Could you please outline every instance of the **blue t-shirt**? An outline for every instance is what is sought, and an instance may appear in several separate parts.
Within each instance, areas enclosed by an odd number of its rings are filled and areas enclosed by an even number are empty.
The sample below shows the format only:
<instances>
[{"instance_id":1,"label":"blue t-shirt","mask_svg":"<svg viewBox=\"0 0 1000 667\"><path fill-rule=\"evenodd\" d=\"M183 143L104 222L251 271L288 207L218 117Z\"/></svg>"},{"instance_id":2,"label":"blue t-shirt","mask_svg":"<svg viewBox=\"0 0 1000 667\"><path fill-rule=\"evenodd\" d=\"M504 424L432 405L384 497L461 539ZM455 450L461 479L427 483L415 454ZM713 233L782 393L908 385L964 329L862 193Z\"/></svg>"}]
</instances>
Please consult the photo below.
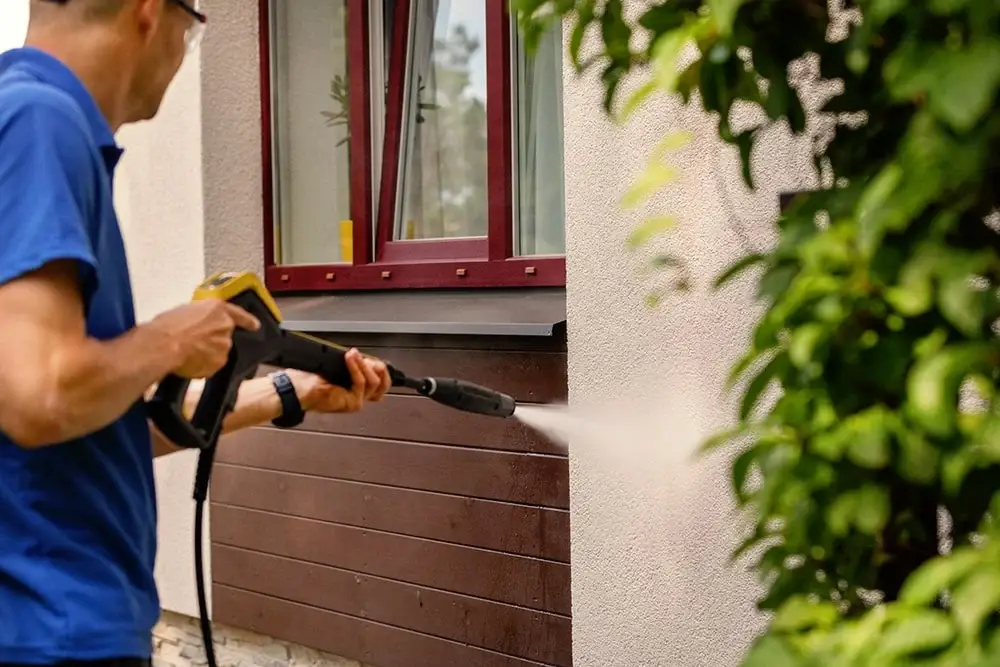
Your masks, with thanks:
<instances>
[{"instance_id":1,"label":"blue t-shirt","mask_svg":"<svg viewBox=\"0 0 1000 667\"><path fill-rule=\"evenodd\" d=\"M156 510L151 437L144 405L140 400L120 419L100 431L77 440L30 451L18 446L0 431L0 662L41 664L59 661L151 656L151 631L160 613L153 573L156 547ZM78 77L58 60L36 49L22 48L0 53L0 285L57 259L76 261L82 281L87 333L98 340L115 338L135 326L134 306L124 244L113 206L112 183L114 170L121 154L108 123Z\"/></svg>"}]
</instances>

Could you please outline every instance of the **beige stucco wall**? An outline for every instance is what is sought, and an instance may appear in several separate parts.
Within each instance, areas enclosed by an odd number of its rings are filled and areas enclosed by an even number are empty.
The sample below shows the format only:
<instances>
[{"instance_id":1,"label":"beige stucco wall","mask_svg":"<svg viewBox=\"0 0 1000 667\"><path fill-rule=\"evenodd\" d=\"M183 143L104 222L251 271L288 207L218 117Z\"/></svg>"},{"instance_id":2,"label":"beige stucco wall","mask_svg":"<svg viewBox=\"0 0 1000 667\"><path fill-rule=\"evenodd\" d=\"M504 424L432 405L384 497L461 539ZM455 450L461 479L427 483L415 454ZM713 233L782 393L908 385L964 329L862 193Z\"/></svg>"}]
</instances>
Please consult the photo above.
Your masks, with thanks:
<instances>
[{"instance_id":1,"label":"beige stucco wall","mask_svg":"<svg viewBox=\"0 0 1000 667\"><path fill-rule=\"evenodd\" d=\"M258 3L244 0L204 0L204 11L213 18L200 51L203 65L202 78L202 113L204 197L206 264L209 270L234 270L263 271L262 236L262 192L259 60L258 51Z\"/></svg>"},{"instance_id":2,"label":"beige stucco wall","mask_svg":"<svg viewBox=\"0 0 1000 667\"><path fill-rule=\"evenodd\" d=\"M116 176L116 207L126 240L138 316L142 320L189 300L195 286L205 278L201 159L201 139L200 58L198 53L189 56L169 91L155 120L122 129L117 138L126 151ZM191 498L197 453L192 451L173 454L155 460L159 518L159 546L156 573L163 608L168 610L197 615L193 558L193 502ZM210 576L210 552L206 549L206 576ZM209 517L206 510L206 543Z\"/></svg>"},{"instance_id":3,"label":"beige stucco wall","mask_svg":"<svg viewBox=\"0 0 1000 667\"><path fill-rule=\"evenodd\" d=\"M6 0L0 14L0 52L23 44L28 16L28 0Z\"/></svg>"},{"instance_id":4,"label":"beige stucco wall","mask_svg":"<svg viewBox=\"0 0 1000 667\"><path fill-rule=\"evenodd\" d=\"M701 438L726 424L735 413L735 399L722 393L725 375L747 341L756 313L748 280L719 293L710 292L711 279L747 250L740 236L757 248L770 242L778 207L777 193L812 185L808 144L793 141L783 128L772 129L753 157L760 191L752 196L742 186L734 151L720 146L712 118L662 99L645 107L623 128L615 127L598 111L603 88L595 76L582 79L567 70L565 78L565 159L567 167L568 320L570 403L580 409L618 398L627 400L613 423L623 436L610 436L604 444L625 450L613 455L590 442L570 449L572 534L574 663L576 667L728 667L736 664L762 622L753 607L758 591L746 572L728 566L729 555L742 538L729 501L729 467L721 460L695 466L678 465ZM669 214L679 217L678 229L655 245L687 259L693 284L690 294L673 296L657 309L647 308L642 298L660 283L638 274L641 260L625 251L625 237L645 216ZM618 200L645 164L649 150L669 131L693 131L694 141L672 158L682 177L638 211L622 211Z\"/></svg>"}]
</instances>

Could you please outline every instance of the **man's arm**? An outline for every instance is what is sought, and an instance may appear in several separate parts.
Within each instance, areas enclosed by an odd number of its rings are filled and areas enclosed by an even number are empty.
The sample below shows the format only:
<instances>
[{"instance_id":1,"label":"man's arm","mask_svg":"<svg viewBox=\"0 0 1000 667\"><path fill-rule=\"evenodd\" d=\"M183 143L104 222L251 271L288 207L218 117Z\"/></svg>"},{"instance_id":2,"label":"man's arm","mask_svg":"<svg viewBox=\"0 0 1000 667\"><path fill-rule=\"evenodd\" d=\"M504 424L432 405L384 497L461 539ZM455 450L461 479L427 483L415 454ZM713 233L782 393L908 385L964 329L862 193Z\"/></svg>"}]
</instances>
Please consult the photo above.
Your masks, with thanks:
<instances>
[{"instance_id":1,"label":"man's arm","mask_svg":"<svg viewBox=\"0 0 1000 667\"><path fill-rule=\"evenodd\" d=\"M143 393L146 388L180 364L179 347L166 330L152 324L140 326L113 340L100 341L87 337L78 266L74 261L58 260L0 286L0 311L4 320L0 330L0 430L22 446L32 448L65 441L99 430L120 417Z\"/></svg>"},{"instance_id":2,"label":"man's arm","mask_svg":"<svg viewBox=\"0 0 1000 667\"><path fill-rule=\"evenodd\" d=\"M88 231L95 222L94 190L99 187L99 167L94 164L86 137L62 96L47 91L15 95L8 90L0 95L5 114L0 119L0 353L0 430L20 445L31 448L67 441L103 428L124 414L151 384L170 372L190 377L203 377L223 366L228 352L234 325L256 328L260 324L245 311L221 302L180 307L109 341L88 336L85 315L87 303L100 287L100 269Z\"/></svg>"},{"instance_id":3,"label":"man's arm","mask_svg":"<svg viewBox=\"0 0 1000 667\"><path fill-rule=\"evenodd\" d=\"M380 402L393 383L385 363L377 359L365 357L355 349L346 352L345 361L352 380L352 387L347 389L331 385L317 375L295 369L285 369L304 410L331 413L350 413L360 411L365 402ZM281 415L281 403L270 377L261 377L244 381L240 387L235 408L223 421L223 434L268 422ZM165 438L151 423L154 445L154 457L181 450ZM203 387L203 382L192 382L185 397L184 410L186 415L193 414ZM156 388L151 388L146 397L151 397Z\"/></svg>"},{"instance_id":4,"label":"man's arm","mask_svg":"<svg viewBox=\"0 0 1000 667\"><path fill-rule=\"evenodd\" d=\"M269 377L258 377L243 382L240 387L234 410L227 415L223 423L223 434L266 423L280 416L281 412L281 403ZM150 422L150 426L153 437L153 456L157 457L183 450L168 439ZM192 414L201 396L203 381L193 381L190 385L184 400L184 412L188 415ZM152 395L152 389L147 393L147 397ZM290 376L295 372L289 371Z\"/></svg>"}]
</instances>

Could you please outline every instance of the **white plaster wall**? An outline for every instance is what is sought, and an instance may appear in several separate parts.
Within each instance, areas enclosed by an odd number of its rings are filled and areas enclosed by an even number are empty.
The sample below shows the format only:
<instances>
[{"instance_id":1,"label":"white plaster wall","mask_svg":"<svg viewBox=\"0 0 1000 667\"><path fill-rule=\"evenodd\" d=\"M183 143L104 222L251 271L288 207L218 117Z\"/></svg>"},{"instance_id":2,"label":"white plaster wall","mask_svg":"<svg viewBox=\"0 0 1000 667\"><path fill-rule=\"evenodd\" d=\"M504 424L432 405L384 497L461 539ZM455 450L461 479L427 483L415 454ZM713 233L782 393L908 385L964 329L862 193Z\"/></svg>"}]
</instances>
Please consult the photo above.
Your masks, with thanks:
<instances>
[{"instance_id":1,"label":"white plaster wall","mask_svg":"<svg viewBox=\"0 0 1000 667\"><path fill-rule=\"evenodd\" d=\"M771 243L778 192L812 185L808 146L793 141L782 127L770 132L753 156L760 193L750 196L742 186L734 151L720 146L714 122L703 114L662 99L642 110L621 129L606 120L599 106L603 89L596 77L579 78L567 67L564 81L567 202L569 376L571 405L581 409L615 400L627 401L617 413L634 415L623 438L631 441L629 454L618 458L596 446L570 448L574 667L728 667L736 664L762 624L754 605L758 592L750 576L726 562L742 536L730 504L728 463L723 461L678 468L670 464L706 435L731 422L736 401L722 392L724 379L748 338L756 313L748 280L715 294L709 289L712 279L746 250L734 225L747 236L752 247ZM639 274L640 260L625 251L625 237L647 215L677 214L680 227L656 245L686 258L692 271L693 292L672 297L656 310L645 307L643 297L660 283ZM618 200L646 164L648 152L668 131L691 130L696 140L672 158L682 177L639 211L622 211Z\"/></svg>"},{"instance_id":2,"label":"white plaster wall","mask_svg":"<svg viewBox=\"0 0 1000 667\"><path fill-rule=\"evenodd\" d=\"M4 0L0 10L0 52L23 45L27 25L29 0Z\"/></svg>"},{"instance_id":3,"label":"white plaster wall","mask_svg":"<svg viewBox=\"0 0 1000 667\"><path fill-rule=\"evenodd\" d=\"M187 57L155 120L121 129L117 138L126 151L116 177L116 206L125 236L139 319L145 321L159 312L188 301L196 285L205 277L201 158L201 113L200 58L197 52ZM183 451L155 461L159 517L159 547L156 572L163 609L197 616L193 556L193 501L191 497L197 454ZM208 542L208 514L206 510L206 546Z\"/></svg>"}]
</instances>

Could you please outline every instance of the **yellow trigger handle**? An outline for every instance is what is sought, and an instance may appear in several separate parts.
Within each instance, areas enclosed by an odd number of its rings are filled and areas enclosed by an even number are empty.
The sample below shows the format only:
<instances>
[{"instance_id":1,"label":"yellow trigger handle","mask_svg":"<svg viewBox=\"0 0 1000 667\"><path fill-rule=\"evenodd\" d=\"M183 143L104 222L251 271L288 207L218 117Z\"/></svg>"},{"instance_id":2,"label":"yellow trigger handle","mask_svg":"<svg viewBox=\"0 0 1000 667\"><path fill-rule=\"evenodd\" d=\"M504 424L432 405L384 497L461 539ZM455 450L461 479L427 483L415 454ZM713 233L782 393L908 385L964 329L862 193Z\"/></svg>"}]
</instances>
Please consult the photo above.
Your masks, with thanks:
<instances>
[{"instance_id":1,"label":"yellow trigger handle","mask_svg":"<svg viewBox=\"0 0 1000 667\"><path fill-rule=\"evenodd\" d=\"M281 323L282 319L280 311L272 296L260 279L257 274L250 272L218 272L209 276L194 292L192 301L199 301L209 299L217 299L228 301L249 290L255 293L277 321Z\"/></svg>"}]
</instances>

